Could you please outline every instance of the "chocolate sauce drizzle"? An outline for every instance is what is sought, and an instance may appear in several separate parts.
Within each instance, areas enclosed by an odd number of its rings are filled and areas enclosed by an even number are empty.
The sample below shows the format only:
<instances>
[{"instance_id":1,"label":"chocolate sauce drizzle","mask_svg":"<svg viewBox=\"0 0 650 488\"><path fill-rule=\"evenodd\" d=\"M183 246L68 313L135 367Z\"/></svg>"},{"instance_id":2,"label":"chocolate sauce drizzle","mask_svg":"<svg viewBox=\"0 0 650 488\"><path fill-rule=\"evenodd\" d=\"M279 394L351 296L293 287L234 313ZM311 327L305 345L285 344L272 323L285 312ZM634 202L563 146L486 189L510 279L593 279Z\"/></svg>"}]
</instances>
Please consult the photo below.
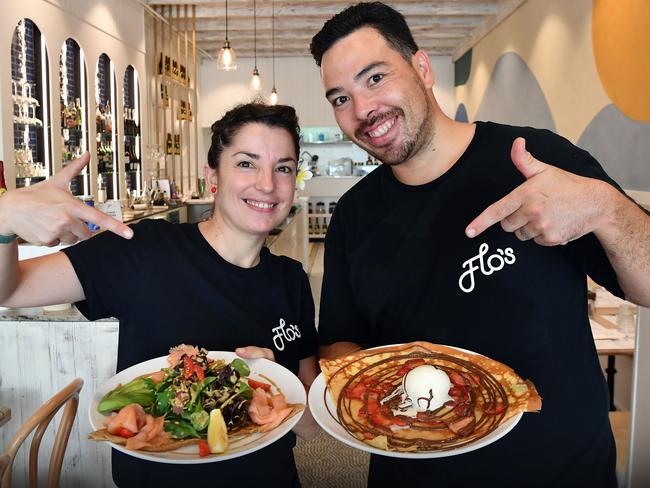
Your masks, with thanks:
<instances>
[{"instance_id":1,"label":"chocolate sauce drizzle","mask_svg":"<svg viewBox=\"0 0 650 488\"><path fill-rule=\"evenodd\" d=\"M428 352L414 352L380 360L362 369L347 381L339 396L336 408L336 415L328 408L330 415L346 429L354 437L362 440L382 435L387 435L389 449L404 451L438 451L454 449L468 444L485 436L497 428L507 412L508 396L504 388L488 371L473 363L444 353ZM447 426L469 416L457 414L456 409L444 406L420 416L416 420L409 419L408 435L402 430L391 431L391 429L373 425L365 418L355 418L352 413L352 400L346 397L345 392L350 386L355 385L362 379L376 385L391 382L396 388L403 379L396 374L406 361L419 358L449 374L455 371L467 378L469 374L478 380L478 387L473 384L470 393L470 412L474 419L474 425L470 432L455 433ZM425 431L437 433L440 439L428 439L416 433ZM347 373L345 365L334 376ZM506 406L497 414L487 414L501 409L497 406ZM372 353L364 358L372 358ZM407 418L397 416L403 420Z\"/></svg>"}]
</instances>

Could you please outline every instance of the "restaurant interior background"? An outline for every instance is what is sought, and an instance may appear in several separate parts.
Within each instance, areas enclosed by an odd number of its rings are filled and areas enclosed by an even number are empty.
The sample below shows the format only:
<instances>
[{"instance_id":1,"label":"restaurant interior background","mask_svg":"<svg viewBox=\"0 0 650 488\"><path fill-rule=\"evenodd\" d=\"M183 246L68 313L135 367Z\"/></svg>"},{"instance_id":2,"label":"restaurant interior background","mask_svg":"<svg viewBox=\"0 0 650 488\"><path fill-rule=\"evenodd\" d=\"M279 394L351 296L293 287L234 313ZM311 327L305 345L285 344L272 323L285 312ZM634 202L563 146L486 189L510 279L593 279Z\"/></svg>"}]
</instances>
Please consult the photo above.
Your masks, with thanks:
<instances>
[{"instance_id":1,"label":"restaurant interior background","mask_svg":"<svg viewBox=\"0 0 650 488\"><path fill-rule=\"evenodd\" d=\"M304 129L302 151L319 155L319 169L326 173L329 160L349 157L353 162L366 162L367 154L353 146L338 132L330 107L323 95L319 72L305 46L303 50L287 49L293 23L282 19L283 10L292 12L292 1L257 0L259 38L237 38L236 23L253 22L253 0L232 0L230 41L239 54L236 71L217 70L216 57L224 36L197 42L197 50L186 49L184 38L169 37L169 24L152 14L153 8L162 17L180 12L179 28L192 7L170 7L176 3L127 0L14 0L3 2L0 20L0 152L9 189L55 174L75 152L89 150L95 165L107 155L107 147L121 157L112 159L125 174L111 179L93 171L78 180L78 192L98 199L100 193L124 200L127 190L142 190L152 179L172 179L187 196L200 191L199 180L209 145L210 125L234 104L252 99L248 82L253 68L258 68L263 82L262 95L268 99L272 86L278 90L279 102L295 106ZM624 9L617 0L505 0L493 1L465 0L456 3L494 8L475 37L430 51L436 78L434 91L443 110L450 116L463 121L486 120L551 129L593 154L617 182L642 205L650 206L650 40L650 3L645 0L628 0ZM20 385L31 384L18 392L26 405L36 405L80 374L85 365L92 364L94 379L87 382L82 394L81 413L95 386L114 373L116 322L103 322L90 330L84 322L29 332L23 323L17 348L18 328L0 334L3 382L0 400L19 391L11 388L11 369L21 370ZM109 463L106 451L84 442L89 421L81 414L71 436L62 477L63 486L86 486L84 479L99 487L95 465ZM18 24L23 18L32 21L23 39L38 39L40 52L46 52L33 75L49 81L38 92L24 94L12 81L12 72L19 69L12 57ZM615 405L622 410L630 409L631 356L619 357ZM69 69L66 76L79 78L77 91L66 95L82 122L66 122L66 112L59 110L62 90L61 53ZM44 164L26 177L16 154L30 137L40 139L31 157ZM39 118L43 126L16 121L16 95L40 99L38 106L20 116ZM95 116L111 118L115 128L104 142L104 126L89 123ZM334 12L344 7L345 3L314 2L315 7ZM165 106L176 103L183 120L171 122ZM269 49L270 8L274 8L275 49ZM169 136L178 136L178 154L165 154ZM197 8L223 9L223 2L196 1ZM161 52L179 62L159 71ZM18 368L7 364L26 365L19 347L30 351L31 366ZM69 357L61 339L75 342L75 353ZM103 485L112 486L109 469L104 469ZM434 34L437 27L424 25L416 31ZM165 80L182 65L185 73ZM30 411L26 406L13 417L25 417ZM0 433L3 444L8 440L6 429ZM414 2L424 7L434 2ZM319 17L311 12L303 18Z\"/></svg>"}]
</instances>

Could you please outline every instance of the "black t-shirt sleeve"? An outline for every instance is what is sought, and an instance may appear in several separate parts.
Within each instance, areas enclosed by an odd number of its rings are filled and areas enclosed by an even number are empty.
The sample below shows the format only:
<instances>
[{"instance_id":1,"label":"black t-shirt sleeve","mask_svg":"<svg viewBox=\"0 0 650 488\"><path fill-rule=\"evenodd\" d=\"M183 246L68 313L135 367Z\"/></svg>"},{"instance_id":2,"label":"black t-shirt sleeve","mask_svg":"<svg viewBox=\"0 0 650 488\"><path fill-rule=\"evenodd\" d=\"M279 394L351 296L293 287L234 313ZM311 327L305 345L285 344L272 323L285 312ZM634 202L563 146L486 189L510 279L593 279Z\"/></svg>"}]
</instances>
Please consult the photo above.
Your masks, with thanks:
<instances>
[{"instance_id":1,"label":"black t-shirt sleeve","mask_svg":"<svg viewBox=\"0 0 650 488\"><path fill-rule=\"evenodd\" d=\"M359 344L366 344L369 340L367 324L362 318L354 299L355 295L350 276L350 267L346 257L345 248L345 224L341 218L342 212L337 208L332 217L325 240L324 271L320 305L318 336L320 345L326 345L341 341L350 341Z\"/></svg>"},{"instance_id":2,"label":"black t-shirt sleeve","mask_svg":"<svg viewBox=\"0 0 650 488\"><path fill-rule=\"evenodd\" d=\"M84 291L85 300L76 304L85 317L91 320L109 317L119 318L127 307L135 305L138 293L135 284L136 280L129 279L136 273L144 273L141 257L151 227L147 220L133 226L134 236L130 241L107 231L63 250L72 265Z\"/></svg>"}]
</instances>

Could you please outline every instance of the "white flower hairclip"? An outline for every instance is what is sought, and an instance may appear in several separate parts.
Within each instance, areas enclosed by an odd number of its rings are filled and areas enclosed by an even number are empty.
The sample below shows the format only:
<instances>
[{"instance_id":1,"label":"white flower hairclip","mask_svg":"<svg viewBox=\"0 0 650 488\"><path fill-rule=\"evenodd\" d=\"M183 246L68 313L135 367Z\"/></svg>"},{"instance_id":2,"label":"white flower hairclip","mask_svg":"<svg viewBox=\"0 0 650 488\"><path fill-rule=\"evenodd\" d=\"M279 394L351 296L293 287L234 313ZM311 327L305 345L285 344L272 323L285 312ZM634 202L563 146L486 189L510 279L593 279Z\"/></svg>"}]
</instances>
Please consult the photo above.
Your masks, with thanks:
<instances>
[{"instance_id":1,"label":"white flower hairclip","mask_svg":"<svg viewBox=\"0 0 650 488\"><path fill-rule=\"evenodd\" d=\"M313 175L311 171L308 168L308 164L306 160L299 162L296 179L296 189L303 190L305 186L305 181L311 179Z\"/></svg>"}]
</instances>

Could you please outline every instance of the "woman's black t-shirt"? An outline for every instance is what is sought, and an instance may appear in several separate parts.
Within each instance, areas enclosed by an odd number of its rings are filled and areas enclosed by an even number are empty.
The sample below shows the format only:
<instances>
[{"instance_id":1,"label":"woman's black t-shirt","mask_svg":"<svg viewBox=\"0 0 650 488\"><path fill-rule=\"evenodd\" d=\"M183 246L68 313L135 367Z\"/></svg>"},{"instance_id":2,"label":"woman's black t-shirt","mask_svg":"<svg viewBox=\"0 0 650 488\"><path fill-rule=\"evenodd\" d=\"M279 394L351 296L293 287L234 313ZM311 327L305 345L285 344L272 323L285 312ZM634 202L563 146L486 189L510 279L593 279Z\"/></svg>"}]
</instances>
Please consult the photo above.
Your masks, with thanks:
<instances>
[{"instance_id":1,"label":"woman's black t-shirt","mask_svg":"<svg viewBox=\"0 0 650 488\"><path fill-rule=\"evenodd\" d=\"M254 268L244 269L226 262L206 241L195 224L172 224L159 220L145 220L133 226L134 237L128 241L107 232L65 250L83 287L86 299L76 305L90 321L106 317L119 318L118 371L143 361L168 354L170 348L182 342L212 350L232 351L237 347L255 345L273 350L277 362L297 374L300 360L316 354L316 339L313 301L307 277L299 263L287 257L272 255L266 247L262 249L260 262ZM253 454L227 461L196 465L175 465L142 461L115 451L113 455L113 478L119 486L176 486L180 483L234 483L246 485L256 480L272 486L292 486L298 482L292 452L295 437L290 433L279 441Z\"/></svg>"}]
</instances>

